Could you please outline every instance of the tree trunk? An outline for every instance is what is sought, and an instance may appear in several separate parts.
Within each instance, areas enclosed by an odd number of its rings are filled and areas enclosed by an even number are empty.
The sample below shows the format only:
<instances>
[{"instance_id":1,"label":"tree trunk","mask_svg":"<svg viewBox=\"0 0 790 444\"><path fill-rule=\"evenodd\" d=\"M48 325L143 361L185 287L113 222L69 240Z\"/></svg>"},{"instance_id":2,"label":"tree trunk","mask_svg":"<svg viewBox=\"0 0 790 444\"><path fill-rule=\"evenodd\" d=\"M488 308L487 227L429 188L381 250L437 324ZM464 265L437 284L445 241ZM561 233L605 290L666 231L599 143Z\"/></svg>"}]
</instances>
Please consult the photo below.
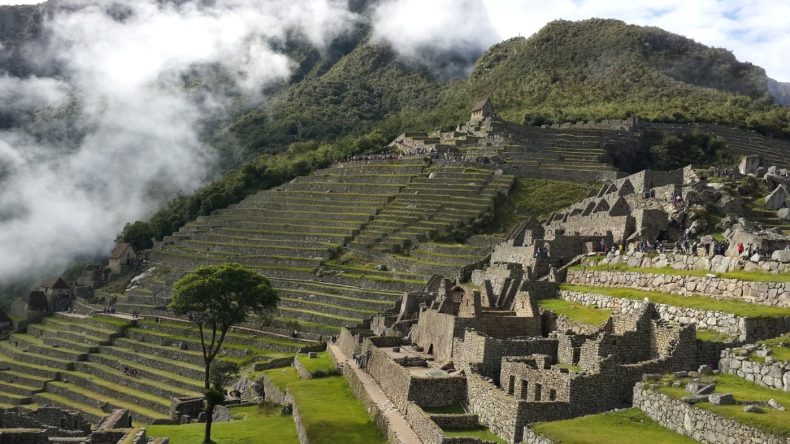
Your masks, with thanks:
<instances>
[{"instance_id":1,"label":"tree trunk","mask_svg":"<svg viewBox=\"0 0 790 444\"><path fill-rule=\"evenodd\" d=\"M211 439L212 415L213 415L214 405L212 404L207 404L206 413L205 431L204 436L204 443L209 444L212 442Z\"/></svg>"}]
</instances>

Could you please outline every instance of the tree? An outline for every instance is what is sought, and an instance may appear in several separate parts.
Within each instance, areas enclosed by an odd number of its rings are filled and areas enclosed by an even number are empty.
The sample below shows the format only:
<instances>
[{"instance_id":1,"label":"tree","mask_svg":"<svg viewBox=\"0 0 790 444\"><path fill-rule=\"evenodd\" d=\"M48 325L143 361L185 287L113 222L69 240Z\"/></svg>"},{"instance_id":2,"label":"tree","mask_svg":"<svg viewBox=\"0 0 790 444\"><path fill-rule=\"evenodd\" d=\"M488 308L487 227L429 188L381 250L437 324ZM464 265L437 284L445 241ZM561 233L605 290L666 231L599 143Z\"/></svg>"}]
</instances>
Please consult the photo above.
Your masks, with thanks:
<instances>
[{"instance_id":1,"label":"tree","mask_svg":"<svg viewBox=\"0 0 790 444\"><path fill-rule=\"evenodd\" d=\"M198 326L205 368L204 385L206 400L206 420L204 442L210 443L213 408L225 399L221 388L212 387L211 367L221 348L227 333L234 325L245 322L250 313L265 315L275 308L279 298L267 279L250 268L234 263L227 263L219 265L198 267L173 285L173 297L168 307L176 314L188 315L189 319Z\"/></svg>"},{"instance_id":2,"label":"tree","mask_svg":"<svg viewBox=\"0 0 790 444\"><path fill-rule=\"evenodd\" d=\"M128 243L134 247L136 251L139 251L150 248L154 245L152 239L154 235L152 228L148 223L141 221L137 221L133 223L128 223L125 225L120 237L123 241Z\"/></svg>"}]
</instances>

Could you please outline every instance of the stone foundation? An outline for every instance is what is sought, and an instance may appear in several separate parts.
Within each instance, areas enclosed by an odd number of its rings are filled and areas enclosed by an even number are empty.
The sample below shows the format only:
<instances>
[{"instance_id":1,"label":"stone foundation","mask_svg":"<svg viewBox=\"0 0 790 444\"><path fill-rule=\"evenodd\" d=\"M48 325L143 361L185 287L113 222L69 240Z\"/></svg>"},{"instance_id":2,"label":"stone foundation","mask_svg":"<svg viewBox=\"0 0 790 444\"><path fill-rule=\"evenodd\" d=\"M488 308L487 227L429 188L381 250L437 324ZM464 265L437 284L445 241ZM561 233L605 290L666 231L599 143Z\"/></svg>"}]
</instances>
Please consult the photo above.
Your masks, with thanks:
<instances>
[{"instance_id":1,"label":"stone foundation","mask_svg":"<svg viewBox=\"0 0 790 444\"><path fill-rule=\"evenodd\" d=\"M734 374L747 380L773 389L781 389L785 391L790 391L790 367L787 362L777 361L772 364L768 364L751 361L748 356L742 356L736 355L732 349L726 349L721 352L719 363L719 370L724 373Z\"/></svg>"}]
</instances>

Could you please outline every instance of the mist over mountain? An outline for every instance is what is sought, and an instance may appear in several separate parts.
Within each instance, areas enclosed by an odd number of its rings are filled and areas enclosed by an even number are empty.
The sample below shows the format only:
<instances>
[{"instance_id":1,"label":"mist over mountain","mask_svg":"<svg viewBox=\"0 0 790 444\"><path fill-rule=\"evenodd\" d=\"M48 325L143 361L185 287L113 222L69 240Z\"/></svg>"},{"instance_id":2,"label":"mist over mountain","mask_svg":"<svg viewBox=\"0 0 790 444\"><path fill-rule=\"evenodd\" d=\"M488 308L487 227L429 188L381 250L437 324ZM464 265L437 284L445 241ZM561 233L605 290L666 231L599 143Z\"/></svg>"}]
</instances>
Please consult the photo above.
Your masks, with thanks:
<instances>
[{"instance_id":1,"label":"mist over mountain","mask_svg":"<svg viewBox=\"0 0 790 444\"><path fill-rule=\"evenodd\" d=\"M277 0L158 1L52 0L39 6L0 7L0 248L0 280L62 269L72 258L105 255L125 222L148 218L173 197L189 194L244 162L283 151L292 143L315 140L330 143L375 131L388 138L401 131L451 126L467 118L469 105L479 97L490 96L501 115L518 123L537 117L557 122L638 116L663 121L712 121L788 136L789 111L775 104L790 102L787 85L772 81L760 67L738 61L728 50L711 48L656 28L633 26L616 20L554 21L530 38L500 39L476 1L468 1L441 14L414 15L394 7L392 2L314 0L306 3ZM426 31L425 20L444 20L447 31L440 34ZM193 205L174 221L195 216L198 205Z\"/></svg>"}]
</instances>

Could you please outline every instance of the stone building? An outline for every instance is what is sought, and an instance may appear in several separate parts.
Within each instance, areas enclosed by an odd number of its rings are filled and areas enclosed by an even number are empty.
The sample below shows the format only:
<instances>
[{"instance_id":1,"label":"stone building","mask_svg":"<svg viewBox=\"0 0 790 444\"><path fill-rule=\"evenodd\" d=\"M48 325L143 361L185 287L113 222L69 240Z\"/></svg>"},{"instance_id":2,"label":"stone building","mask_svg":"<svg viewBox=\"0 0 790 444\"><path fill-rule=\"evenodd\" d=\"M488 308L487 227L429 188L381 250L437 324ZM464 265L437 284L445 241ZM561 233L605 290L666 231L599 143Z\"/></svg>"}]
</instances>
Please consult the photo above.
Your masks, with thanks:
<instances>
[{"instance_id":1,"label":"stone building","mask_svg":"<svg viewBox=\"0 0 790 444\"><path fill-rule=\"evenodd\" d=\"M137 258L137 254L134 248L129 243L118 242L112 251L109 261L109 267L113 273L122 274L126 273L132 269L136 264Z\"/></svg>"},{"instance_id":2,"label":"stone building","mask_svg":"<svg viewBox=\"0 0 790 444\"><path fill-rule=\"evenodd\" d=\"M480 122L488 118L492 118L495 114L493 106L489 99L490 98L483 98L475 103L472 108L470 119L470 122Z\"/></svg>"},{"instance_id":3,"label":"stone building","mask_svg":"<svg viewBox=\"0 0 790 444\"><path fill-rule=\"evenodd\" d=\"M47 307L49 311L62 311L67 309L70 307L73 294L71 286L60 276L50 276L40 283L37 290L45 295Z\"/></svg>"}]
</instances>

